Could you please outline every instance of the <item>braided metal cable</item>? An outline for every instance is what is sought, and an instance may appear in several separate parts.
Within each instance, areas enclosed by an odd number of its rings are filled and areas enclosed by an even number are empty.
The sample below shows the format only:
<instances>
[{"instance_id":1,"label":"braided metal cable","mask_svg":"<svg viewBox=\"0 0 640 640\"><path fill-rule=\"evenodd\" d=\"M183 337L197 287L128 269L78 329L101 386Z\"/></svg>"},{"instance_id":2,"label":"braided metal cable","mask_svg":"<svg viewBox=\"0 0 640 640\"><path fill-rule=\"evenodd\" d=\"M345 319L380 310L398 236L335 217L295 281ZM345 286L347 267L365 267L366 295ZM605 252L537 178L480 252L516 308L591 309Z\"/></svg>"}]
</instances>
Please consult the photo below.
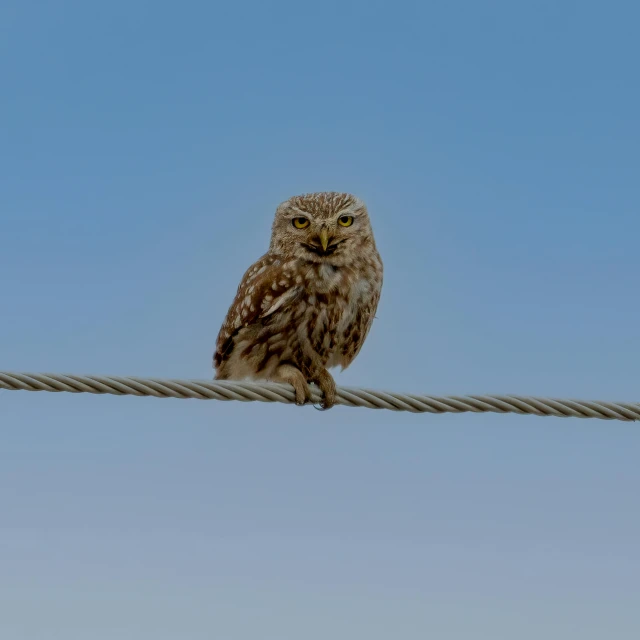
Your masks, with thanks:
<instances>
[{"instance_id":1,"label":"braided metal cable","mask_svg":"<svg viewBox=\"0 0 640 640\"><path fill-rule=\"evenodd\" d=\"M295 395L292 387L285 384L206 380L186 380L128 377L0 372L0 389L16 390L147 396L167 398L251 401L295 403ZM337 391L337 403L346 406L420 413L511 413L544 416L589 418L628 421L640 420L640 403L624 403L542 398L509 395L437 396L405 394L344 387L339 387ZM317 404L322 400L321 394L317 388L312 387L312 401Z\"/></svg>"}]
</instances>

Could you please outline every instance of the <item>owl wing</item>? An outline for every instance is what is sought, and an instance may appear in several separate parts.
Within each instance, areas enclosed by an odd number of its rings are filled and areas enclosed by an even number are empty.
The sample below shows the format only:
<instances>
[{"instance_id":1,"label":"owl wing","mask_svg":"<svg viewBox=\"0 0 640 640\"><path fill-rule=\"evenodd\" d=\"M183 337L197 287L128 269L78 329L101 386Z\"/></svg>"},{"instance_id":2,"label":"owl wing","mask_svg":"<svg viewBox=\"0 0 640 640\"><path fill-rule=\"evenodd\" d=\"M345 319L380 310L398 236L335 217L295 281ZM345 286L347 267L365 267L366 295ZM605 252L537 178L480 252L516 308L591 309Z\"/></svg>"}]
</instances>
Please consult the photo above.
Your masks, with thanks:
<instances>
[{"instance_id":1,"label":"owl wing","mask_svg":"<svg viewBox=\"0 0 640 640\"><path fill-rule=\"evenodd\" d=\"M278 259L267 254L251 266L244 275L217 339L214 363L217 369L229 356L233 348L234 338L241 329L260 322L291 304L302 291L302 286L296 285L292 271Z\"/></svg>"}]
</instances>

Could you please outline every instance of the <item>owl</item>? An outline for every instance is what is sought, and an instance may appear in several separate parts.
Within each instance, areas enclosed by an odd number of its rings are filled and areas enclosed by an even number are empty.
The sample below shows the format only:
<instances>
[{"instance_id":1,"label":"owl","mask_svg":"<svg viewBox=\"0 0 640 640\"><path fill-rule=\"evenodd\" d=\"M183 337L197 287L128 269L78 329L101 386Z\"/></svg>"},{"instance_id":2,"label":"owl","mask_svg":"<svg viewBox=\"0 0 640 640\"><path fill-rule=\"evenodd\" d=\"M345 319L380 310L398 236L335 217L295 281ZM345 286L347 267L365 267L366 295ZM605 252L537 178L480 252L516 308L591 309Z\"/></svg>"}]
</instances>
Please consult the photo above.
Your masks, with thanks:
<instances>
[{"instance_id":1,"label":"owl","mask_svg":"<svg viewBox=\"0 0 640 640\"><path fill-rule=\"evenodd\" d=\"M219 380L238 380L247 379L289 383L295 390L296 403L303 405L311 400L309 383L315 383L323 393L322 407L330 409L336 402L336 385L328 369L338 366L348 367L360 351L370 329L379 301L383 280L383 265L377 249L367 209L361 200L348 193L323 192L292 197L278 206L273 223L269 251L246 271L218 336L214 358L215 378Z\"/></svg>"}]
</instances>

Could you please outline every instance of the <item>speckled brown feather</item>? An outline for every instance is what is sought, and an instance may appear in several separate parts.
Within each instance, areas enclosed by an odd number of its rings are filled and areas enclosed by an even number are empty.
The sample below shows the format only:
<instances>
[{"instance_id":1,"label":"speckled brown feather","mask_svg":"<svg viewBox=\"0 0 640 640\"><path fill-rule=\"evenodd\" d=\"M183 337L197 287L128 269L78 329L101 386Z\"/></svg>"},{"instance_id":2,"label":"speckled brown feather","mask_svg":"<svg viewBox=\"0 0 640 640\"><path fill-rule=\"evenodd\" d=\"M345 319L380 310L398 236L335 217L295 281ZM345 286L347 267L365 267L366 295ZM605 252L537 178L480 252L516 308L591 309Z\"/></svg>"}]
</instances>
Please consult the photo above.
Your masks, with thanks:
<instances>
[{"instance_id":1,"label":"speckled brown feather","mask_svg":"<svg viewBox=\"0 0 640 640\"><path fill-rule=\"evenodd\" d=\"M303 401L309 397L307 382L317 382L325 392L327 407L333 404L334 382L326 369L336 366L348 367L358 354L369 332L378 303L382 284L382 263L376 249L364 205L352 195L328 193L294 197L278 208L270 250L245 273L218 337L214 361L217 379L261 379L291 382L296 389L298 400ZM314 238L288 229L291 216L301 212L313 217L313 225L329 227L335 235L337 248L333 254L318 256L305 248ZM333 231L334 217L345 211L360 211L358 219L362 229Z\"/></svg>"}]
</instances>

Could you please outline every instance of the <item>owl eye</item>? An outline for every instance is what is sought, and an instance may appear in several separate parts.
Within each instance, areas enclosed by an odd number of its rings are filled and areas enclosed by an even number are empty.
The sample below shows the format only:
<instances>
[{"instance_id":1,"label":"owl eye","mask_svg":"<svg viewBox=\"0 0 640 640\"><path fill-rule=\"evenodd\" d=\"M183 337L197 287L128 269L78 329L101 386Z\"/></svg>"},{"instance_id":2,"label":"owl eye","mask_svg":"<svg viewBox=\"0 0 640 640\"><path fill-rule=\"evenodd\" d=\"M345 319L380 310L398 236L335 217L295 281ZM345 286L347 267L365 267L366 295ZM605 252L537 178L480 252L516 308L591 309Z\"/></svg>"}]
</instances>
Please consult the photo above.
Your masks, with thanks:
<instances>
[{"instance_id":1,"label":"owl eye","mask_svg":"<svg viewBox=\"0 0 640 640\"><path fill-rule=\"evenodd\" d=\"M338 220L339 225L340 225L344 227L348 227L352 225L354 220L353 216L341 216Z\"/></svg>"},{"instance_id":2,"label":"owl eye","mask_svg":"<svg viewBox=\"0 0 640 640\"><path fill-rule=\"evenodd\" d=\"M303 217L298 217L293 219L293 226L298 229L303 229L309 226L310 223L308 219Z\"/></svg>"}]
</instances>

